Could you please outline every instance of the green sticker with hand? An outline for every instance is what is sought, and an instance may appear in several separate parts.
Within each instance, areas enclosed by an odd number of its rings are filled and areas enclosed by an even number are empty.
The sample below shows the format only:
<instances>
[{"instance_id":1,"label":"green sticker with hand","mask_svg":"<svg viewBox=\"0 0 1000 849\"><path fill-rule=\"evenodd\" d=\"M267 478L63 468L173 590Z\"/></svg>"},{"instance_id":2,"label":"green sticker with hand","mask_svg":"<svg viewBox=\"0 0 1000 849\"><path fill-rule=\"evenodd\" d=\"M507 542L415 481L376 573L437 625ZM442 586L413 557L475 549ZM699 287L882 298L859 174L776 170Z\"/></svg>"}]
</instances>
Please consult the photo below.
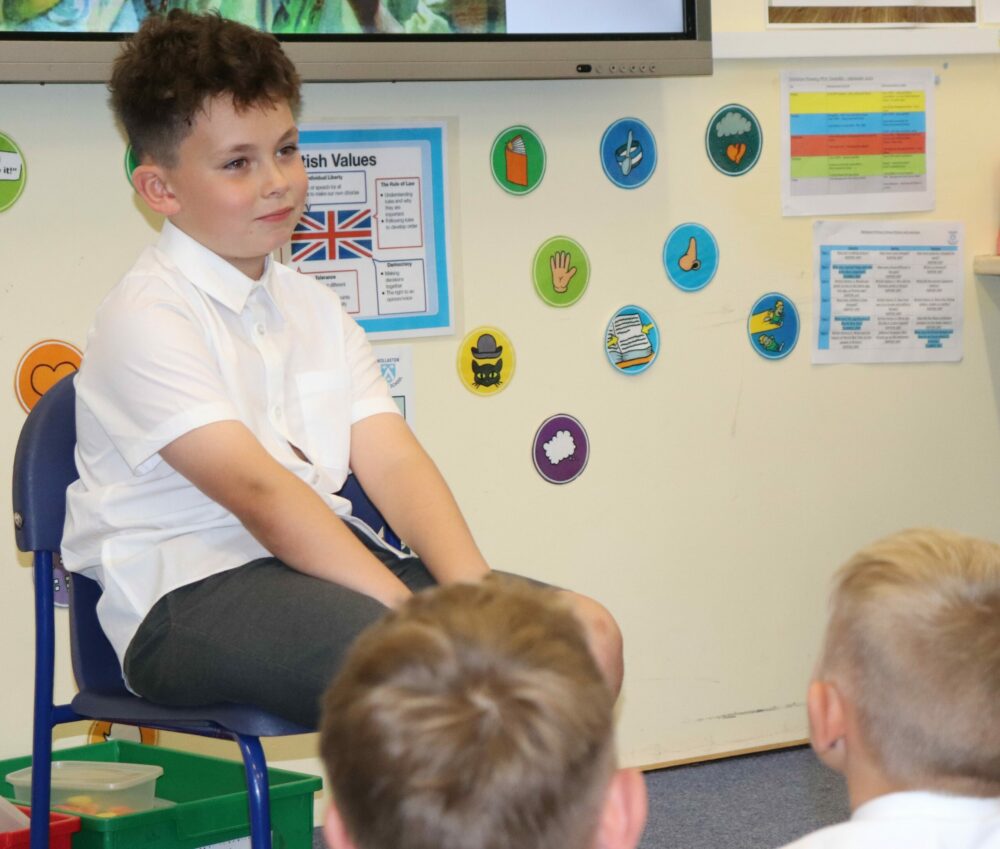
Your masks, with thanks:
<instances>
[{"instance_id":1,"label":"green sticker with hand","mask_svg":"<svg viewBox=\"0 0 1000 849\"><path fill-rule=\"evenodd\" d=\"M539 296L551 306L562 307L570 306L580 299L587 287L590 275L590 265L588 256L580 244L571 238L564 236L557 236L549 239L540 246L534 257L532 268L534 285Z\"/></svg>"}]
</instances>

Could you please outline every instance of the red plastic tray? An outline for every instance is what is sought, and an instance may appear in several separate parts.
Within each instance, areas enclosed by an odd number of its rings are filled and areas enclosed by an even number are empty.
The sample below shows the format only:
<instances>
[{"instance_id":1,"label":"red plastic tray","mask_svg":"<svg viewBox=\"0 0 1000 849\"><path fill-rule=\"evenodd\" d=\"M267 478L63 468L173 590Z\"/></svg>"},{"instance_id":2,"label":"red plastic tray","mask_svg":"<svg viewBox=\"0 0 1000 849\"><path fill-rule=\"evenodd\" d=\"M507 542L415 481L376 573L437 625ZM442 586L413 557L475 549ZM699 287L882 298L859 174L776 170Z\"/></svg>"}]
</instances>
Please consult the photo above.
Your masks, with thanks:
<instances>
[{"instance_id":1,"label":"red plastic tray","mask_svg":"<svg viewBox=\"0 0 1000 849\"><path fill-rule=\"evenodd\" d=\"M71 849L72 834L79 831L81 827L80 818L73 815L54 812L50 812L49 819L50 849ZM28 849L30 842L30 829L24 829L0 834L0 849ZM30 808L18 805L18 809L30 816Z\"/></svg>"}]
</instances>

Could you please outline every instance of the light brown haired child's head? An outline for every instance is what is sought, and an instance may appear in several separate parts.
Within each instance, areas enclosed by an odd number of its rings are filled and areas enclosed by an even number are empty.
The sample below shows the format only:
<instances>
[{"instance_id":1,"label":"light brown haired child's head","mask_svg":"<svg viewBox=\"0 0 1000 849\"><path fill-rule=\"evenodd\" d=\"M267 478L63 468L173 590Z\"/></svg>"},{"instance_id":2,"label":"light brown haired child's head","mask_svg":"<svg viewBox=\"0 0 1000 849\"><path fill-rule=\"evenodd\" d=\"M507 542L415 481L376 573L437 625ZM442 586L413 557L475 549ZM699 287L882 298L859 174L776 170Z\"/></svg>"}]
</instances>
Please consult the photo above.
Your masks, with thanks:
<instances>
[{"instance_id":1,"label":"light brown haired child's head","mask_svg":"<svg viewBox=\"0 0 1000 849\"><path fill-rule=\"evenodd\" d=\"M167 166L174 166L179 145L191 129L197 115L212 98L228 97L238 111L285 101L295 113L300 103L300 79L294 66L274 37L211 13L199 16L176 8L164 16L146 17L136 34L126 41L115 62L109 87L113 110L125 129L137 160L142 161L148 158Z\"/></svg>"},{"instance_id":2,"label":"light brown haired child's head","mask_svg":"<svg viewBox=\"0 0 1000 849\"><path fill-rule=\"evenodd\" d=\"M603 797L614 772L613 696L590 653L581 627L555 591L493 576L481 583L450 585L420 593L361 635L325 698L320 747L330 778L340 826L358 849L550 849L586 849L594 844Z\"/></svg>"},{"instance_id":3,"label":"light brown haired child's head","mask_svg":"<svg viewBox=\"0 0 1000 849\"><path fill-rule=\"evenodd\" d=\"M835 682L856 713L858 730L888 783L897 788L927 789L971 795L1000 794L1000 545L950 532L916 528L887 537L858 552L838 571L831 601L831 616L817 678Z\"/></svg>"}]
</instances>

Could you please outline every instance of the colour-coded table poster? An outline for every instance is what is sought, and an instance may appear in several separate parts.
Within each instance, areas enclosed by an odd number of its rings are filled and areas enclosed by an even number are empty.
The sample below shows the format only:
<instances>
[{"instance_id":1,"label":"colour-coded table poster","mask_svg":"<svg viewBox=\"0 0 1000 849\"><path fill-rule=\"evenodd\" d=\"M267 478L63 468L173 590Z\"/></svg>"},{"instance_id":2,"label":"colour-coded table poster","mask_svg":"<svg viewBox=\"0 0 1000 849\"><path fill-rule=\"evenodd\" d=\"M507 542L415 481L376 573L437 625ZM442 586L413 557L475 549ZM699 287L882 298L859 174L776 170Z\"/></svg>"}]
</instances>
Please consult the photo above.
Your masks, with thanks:
<instances>
[{"instance_id":1,"label":"colour-coded table poster","mask_svg":"<svg viewBox=\"0 0 1000 849\"><path fill-rule=\"evenodd\" d=\"M285 263L315 277L338 294L345 309L374 339L449 334L452 330L452 297L448 266L445 124L429 124L416 126L338 126L304 125L300 131L300 147L309 177L308 207L280 255Z\"/></svg>"},{"instance_id":2,"label":"colour-coded table poster","mask_svg":"<svg viewBox=\"0 0 1000 849\"><path fill-rule=\"evenodd\" d=\"M963 226L961 222L897 221L817 221L814 226L815 293L817 322L813 363L878 362L956 362L963 357Z\"/></svg>"},{"instance_id":3,"label":"colour-coded table poster","mask_svg":"<svg viewBox=\"0 0 1000 849\"><path fill-rule=\"evenodd\" d=\"M782 214L789 215L850 214L915 211L935 208L933 108L934 73L931 69L842 72L783 71L781 82L782 124Z\"/></svg>"}]
</instances>

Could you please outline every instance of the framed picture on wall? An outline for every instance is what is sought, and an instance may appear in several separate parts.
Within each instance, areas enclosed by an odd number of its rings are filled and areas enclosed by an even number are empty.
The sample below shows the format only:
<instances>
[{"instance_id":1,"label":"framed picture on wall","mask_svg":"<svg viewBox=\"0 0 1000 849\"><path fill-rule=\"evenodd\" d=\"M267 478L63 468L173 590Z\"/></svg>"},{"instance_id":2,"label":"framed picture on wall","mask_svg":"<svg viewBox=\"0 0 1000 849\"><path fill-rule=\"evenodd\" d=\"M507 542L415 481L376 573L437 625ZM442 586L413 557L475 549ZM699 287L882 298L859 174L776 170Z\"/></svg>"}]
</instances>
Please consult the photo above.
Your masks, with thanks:
<instances>
[{"instance_id":1,"label":"framed picture on wall","mask_svg":"<svg viewBox=\"0 0 1000 849\"><path fill-rule=\"evenodd\" d=\"M976 0L884 0L874 5L862 0L767 0L767 21L770 26L842 27L890 27L964 25L975 24L977 20Z\"/></svg>"}]
</instances>

